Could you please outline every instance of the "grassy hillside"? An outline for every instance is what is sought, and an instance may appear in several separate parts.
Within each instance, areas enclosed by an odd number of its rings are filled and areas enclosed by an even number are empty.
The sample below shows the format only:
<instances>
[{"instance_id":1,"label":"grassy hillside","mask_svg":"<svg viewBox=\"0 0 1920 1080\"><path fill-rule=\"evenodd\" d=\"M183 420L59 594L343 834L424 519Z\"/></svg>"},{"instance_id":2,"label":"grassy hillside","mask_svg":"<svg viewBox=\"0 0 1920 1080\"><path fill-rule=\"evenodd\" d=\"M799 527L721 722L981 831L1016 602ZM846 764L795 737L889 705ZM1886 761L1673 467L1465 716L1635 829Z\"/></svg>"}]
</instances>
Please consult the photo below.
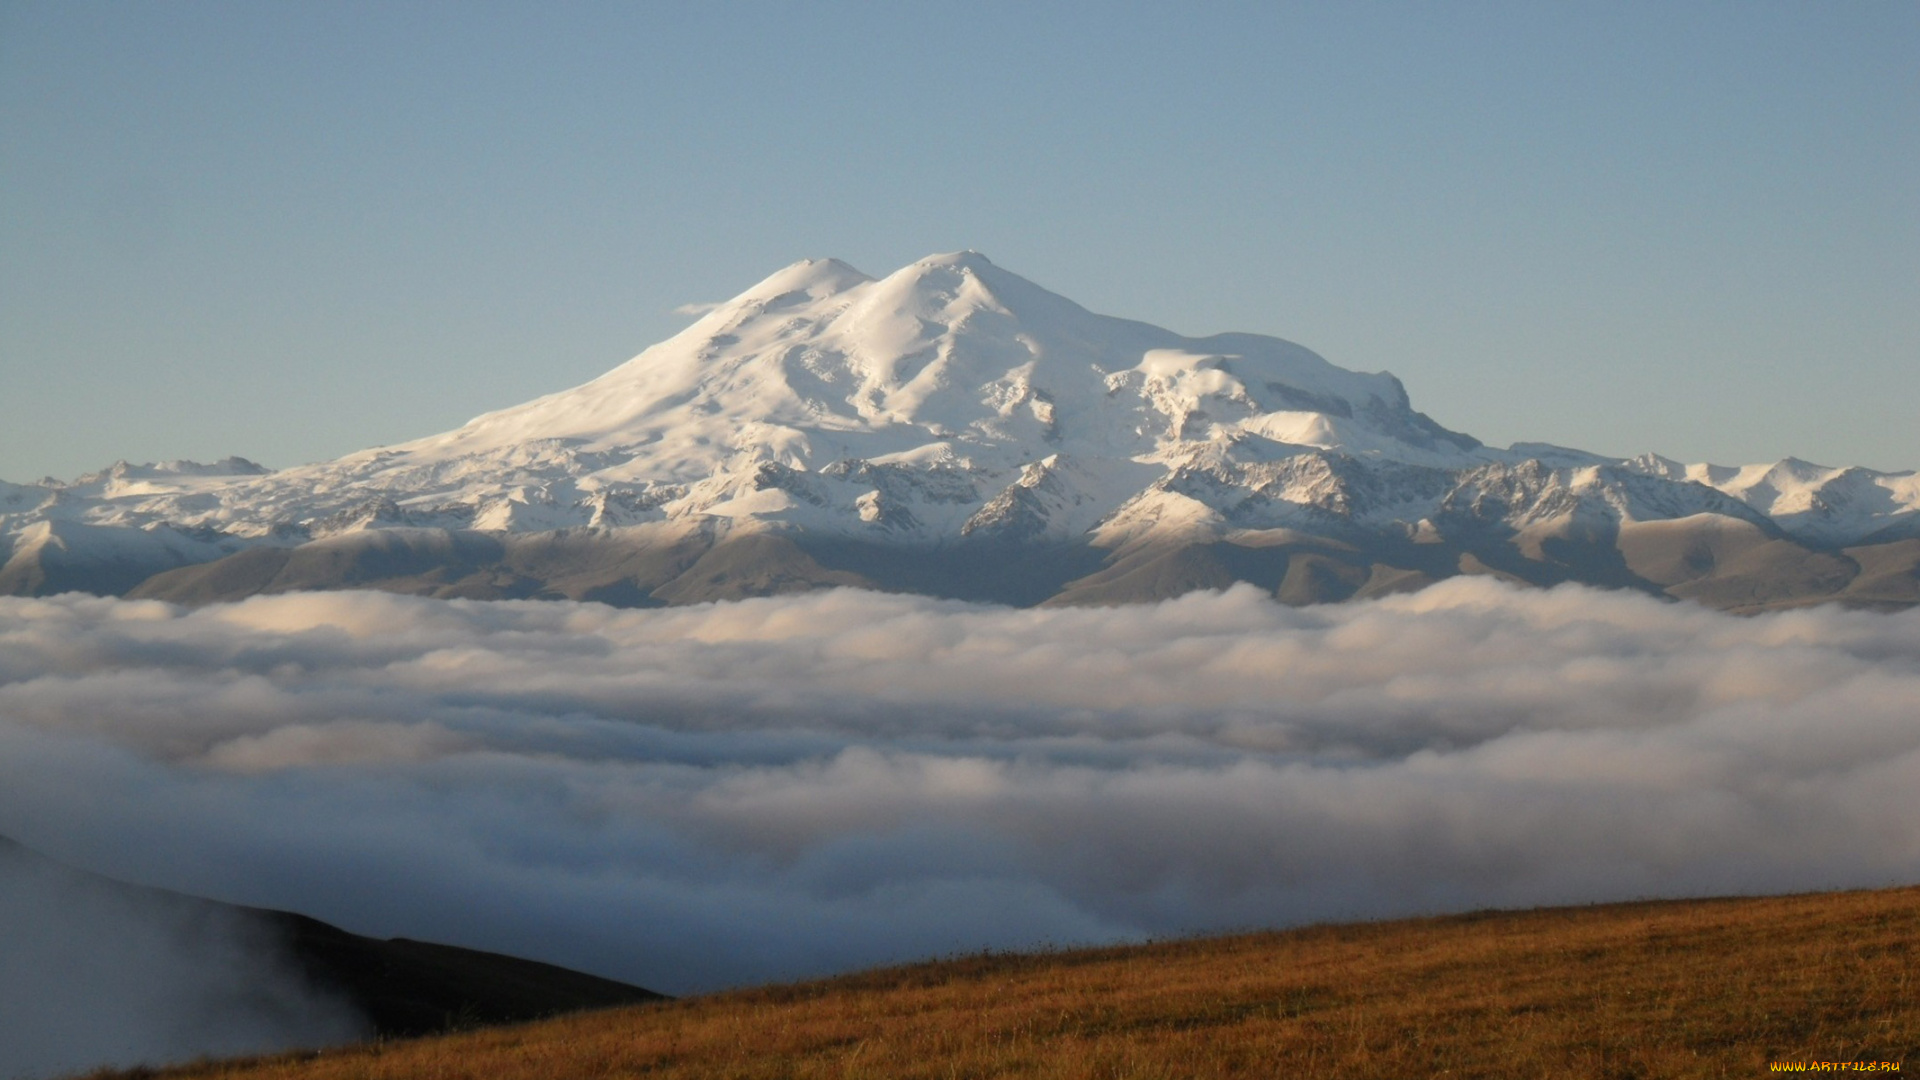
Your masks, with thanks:
<instances>
[{"instance_id":1,"label":"grassy hillside","mask_svg":"<svg viewBox=\"0 0 1920 1080\"><path fill-rule=\"evenodd\" d=\"M779 1078L924 1077L1751 1077L1769 1073L1769 1061L1920 1062L1920 888L1790 897L1646 903L1378 923L1032 956L986 956L934 962L828 980L592 1013L538 1023L309 1055L189 1067L160 1074L180 1078L469 1078L544 1080L555 1077Z\"/></svg>"}]
</instances>

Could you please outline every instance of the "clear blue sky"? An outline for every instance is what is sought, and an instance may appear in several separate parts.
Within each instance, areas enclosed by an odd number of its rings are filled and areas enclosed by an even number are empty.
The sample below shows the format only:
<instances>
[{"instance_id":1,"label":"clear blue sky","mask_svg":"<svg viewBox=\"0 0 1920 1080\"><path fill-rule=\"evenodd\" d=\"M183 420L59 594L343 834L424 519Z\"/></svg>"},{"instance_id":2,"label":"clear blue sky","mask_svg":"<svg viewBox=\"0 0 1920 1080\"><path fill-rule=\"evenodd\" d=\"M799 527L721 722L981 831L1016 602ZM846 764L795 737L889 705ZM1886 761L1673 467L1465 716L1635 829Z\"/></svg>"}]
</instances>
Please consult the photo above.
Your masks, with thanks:
<instances>
[{"instance_id":1,"label":"clear blue sky","mask_svg":"<svg viewBox=\"0 0 1920 1080\"><path fill-rule=\"evenodd\" d=\"M832 254L879 274L927 253L968 247L1087 306L1197 334L1241 329L1292 338L1348 368L1394 371L1435 419L1499 445L1520 439L1732 463L1786 456L1891 469L1920 466L1920 3L1323 3L1295 5L771 4L0 3L0 479L70 476L114 461L243 455L280 467L419 436L596 375L685 324L675 305L726 298L791 260Z\"/></svg>"}]
</instances>

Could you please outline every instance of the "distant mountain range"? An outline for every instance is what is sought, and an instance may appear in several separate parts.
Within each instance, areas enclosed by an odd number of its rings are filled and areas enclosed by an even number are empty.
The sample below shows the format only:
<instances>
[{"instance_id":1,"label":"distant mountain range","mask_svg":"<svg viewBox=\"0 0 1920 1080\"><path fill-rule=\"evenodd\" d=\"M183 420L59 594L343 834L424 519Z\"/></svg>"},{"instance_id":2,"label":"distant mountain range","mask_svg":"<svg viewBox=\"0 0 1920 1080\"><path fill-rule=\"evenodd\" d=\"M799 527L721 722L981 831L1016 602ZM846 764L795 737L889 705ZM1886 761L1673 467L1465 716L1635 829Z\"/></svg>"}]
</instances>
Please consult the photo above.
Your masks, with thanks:
<instances>
[{"instance_id":1,"label":"distant mountain range","mask_svg":"<svg viewBox=\"0 0 1920 1080\"><path fill-rule=\"evenodd\" d=\"M1788 461L1743 467L1688 465L1650 454L1624 460L1538 443L1493 449L1416 411L1393 375L1350 372L1293 343L1247 333L1190 339L1147 324L1094 314L970 252L927 258L877 280L833 259L792 264L621 366L584 385L478 418L452 432L273 473L244 460L115 467L66 483L0 484L0 595L78 590L199 603L298 589L372 588L466 598L567 597L628 605L677 604L847 584L1013 604L1141 602L1247 580L1297 604L1405 591L1456 574L1489 574L1541 586L1567 581L1636 589L1744 612L1830 601L1880 609L1920 604L1920 476Z\"/></svg>"}]
</instances>

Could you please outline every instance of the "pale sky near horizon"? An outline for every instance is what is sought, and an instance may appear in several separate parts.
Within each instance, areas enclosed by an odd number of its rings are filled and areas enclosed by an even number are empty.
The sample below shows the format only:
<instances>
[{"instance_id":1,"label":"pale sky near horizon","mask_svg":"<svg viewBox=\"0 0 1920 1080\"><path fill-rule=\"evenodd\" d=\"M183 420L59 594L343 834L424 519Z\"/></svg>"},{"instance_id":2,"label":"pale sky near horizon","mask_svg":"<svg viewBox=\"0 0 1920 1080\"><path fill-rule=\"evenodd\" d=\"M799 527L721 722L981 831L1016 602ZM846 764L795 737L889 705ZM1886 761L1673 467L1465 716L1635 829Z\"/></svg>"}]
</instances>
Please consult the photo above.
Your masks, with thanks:
<instances>
[{"instance_id":1,"label":"pale sky near horizon","mask_svg":"<svg viewBox=\"0 0 1920 1080\"><path fill-rule=\"evenodd\" d=\"M1298 341L1343 367L1399 374L1420 410L1491 443L1543 440L1601 452L1741 463L1785 457L1904 470L1920 465L1920 3L1704 3L1143 5L919 4L97 4L0 2L0 478L68 477L120 460L245 456L278 468L417 437L595 376L685 325L675 306L726 298L797 258L834 256L879 275L933 252L967 248L1093 309L1199 334L1248 330Z\"/></svg>"}]
</instances>

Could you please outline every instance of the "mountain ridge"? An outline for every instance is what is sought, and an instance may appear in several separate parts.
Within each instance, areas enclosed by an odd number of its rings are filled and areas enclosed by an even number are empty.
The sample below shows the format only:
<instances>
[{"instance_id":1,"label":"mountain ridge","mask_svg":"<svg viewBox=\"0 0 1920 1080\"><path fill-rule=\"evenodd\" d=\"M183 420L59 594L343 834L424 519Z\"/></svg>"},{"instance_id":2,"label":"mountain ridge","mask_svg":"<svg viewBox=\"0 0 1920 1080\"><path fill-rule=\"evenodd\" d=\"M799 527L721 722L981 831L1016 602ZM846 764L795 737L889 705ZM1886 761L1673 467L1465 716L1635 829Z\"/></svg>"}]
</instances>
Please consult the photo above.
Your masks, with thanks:
<instances>
[{"instance_id":1,"label":"mountain ridge","mask_svg":"<svg viewBox=\"0 0 1920 1080\"><path fill-rule=\"evenodd\" d=\"M1920 602L1920 580L1901 577L1902 543L1920 538L1920 477L1787 461L1742 467L1685 464L1652 453L1622 460L1539 443L1493 449L1418 412L1394 375L1349 371L1290 341L1245 333L1197 338L1089 311L969 251L929 257L877 279L836 260L803 260L778 271L638 356L583 385L482 415L449 432L273 473L244 461L113 467L67 484L0 485L0 594L72 589L179 599L237 599L243 577L262 588L388 587L469 596L597 595L625 602L684 602L751 589L737 558L718 594L652 571L608 578L523 553L602 546L590 562L646 561L770 533L786 567L766 588L849 583L922 591L916 576L961 580L983 547L1052 549L1064 572L1115 566L1136 550L1231 544L1273 553L1255 534L1284 530L1317 538L1284 558L1345 548L1345 578L1380 567L1435 577L1491 571L1539 585L1574 579L1675 595L1676 586L1632 567L1619 538L1644 524L1706 518L1698 535L1667 539L1691 550L1738 522L1774 549L1785 591L1741 586L1724 603L1695 588L1692 598L1740 610L1827 599L1878 606ZM961 583L934 591L968 598L1034 603L1072 593L1063 577L1049 589ZM265 548L288 554L267 577L196 571ZM923 553L927 573L866 571L905 550ZM1874 547L1875 588L1847 593L1868 568L1847 549ZM1110 600L1158 598L1166 585L1104 593ZM1357 586L1300 591L1303 600L1346 599ZM329 575L318 564L334 563L402 562ZM1285 568L1228 572L1258 581ZM308 544L302 571L282 574ZM242 559L255 572L279 556ZM1849 571L1807 571L1823 559Z\"/></svg>"}]
</instances>

